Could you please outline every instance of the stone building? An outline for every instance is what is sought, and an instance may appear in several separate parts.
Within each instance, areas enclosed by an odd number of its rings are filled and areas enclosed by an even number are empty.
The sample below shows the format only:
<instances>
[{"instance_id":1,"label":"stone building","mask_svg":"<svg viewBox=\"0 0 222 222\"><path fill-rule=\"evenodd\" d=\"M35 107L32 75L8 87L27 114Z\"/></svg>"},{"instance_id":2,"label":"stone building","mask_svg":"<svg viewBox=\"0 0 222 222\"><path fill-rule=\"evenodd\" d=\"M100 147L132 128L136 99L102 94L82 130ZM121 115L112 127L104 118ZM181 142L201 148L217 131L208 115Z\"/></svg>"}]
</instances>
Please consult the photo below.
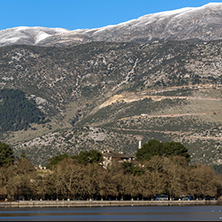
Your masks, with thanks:
<instances>
[{"instance_id":1,"label":"stone building","mask_svg":"<svg viewBox=\"0 0 222 222\"><path fill-rule=\"evenodd\" d=\"M113 152L109 150L104 150L102 153L103 158L102 161L102 165L105 169L114 162L130 162L135 160L135 156L128 155L121 153Z\"/></svg>"}]
</instances>

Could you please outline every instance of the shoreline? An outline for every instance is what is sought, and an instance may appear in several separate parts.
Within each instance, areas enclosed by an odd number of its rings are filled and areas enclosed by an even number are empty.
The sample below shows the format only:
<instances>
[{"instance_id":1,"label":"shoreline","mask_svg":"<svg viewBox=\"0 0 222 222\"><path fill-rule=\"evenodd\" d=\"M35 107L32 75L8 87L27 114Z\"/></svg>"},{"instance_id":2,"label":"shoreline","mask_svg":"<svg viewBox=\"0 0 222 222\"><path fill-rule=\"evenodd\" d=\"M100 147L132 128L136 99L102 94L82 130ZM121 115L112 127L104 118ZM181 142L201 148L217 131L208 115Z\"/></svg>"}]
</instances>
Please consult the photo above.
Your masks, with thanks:
<instances>
[{"instance_id":1,"label":"shoreline","mask_svg":"<svg viewBox=\"0 0 222 222\"><path fill-rule=\"evenodd\" d=\"M77 201L79 200L72 201L64 200L66 201L60 200L57 201L55 200L50 201L46 200L42 201L40 200L34 201L30 200L32 201L10 201L0 202L0 208L27 207L99 207L116 206L114 207L121 206L179 206L200 205L221 205L222 203L221 201L213 200L202 200L174 201L164 201L142 200L135 200L131 201L129 200L123 201L119 200L107 201L108 200L102 201Z\"/></svg>"}]
</instances>

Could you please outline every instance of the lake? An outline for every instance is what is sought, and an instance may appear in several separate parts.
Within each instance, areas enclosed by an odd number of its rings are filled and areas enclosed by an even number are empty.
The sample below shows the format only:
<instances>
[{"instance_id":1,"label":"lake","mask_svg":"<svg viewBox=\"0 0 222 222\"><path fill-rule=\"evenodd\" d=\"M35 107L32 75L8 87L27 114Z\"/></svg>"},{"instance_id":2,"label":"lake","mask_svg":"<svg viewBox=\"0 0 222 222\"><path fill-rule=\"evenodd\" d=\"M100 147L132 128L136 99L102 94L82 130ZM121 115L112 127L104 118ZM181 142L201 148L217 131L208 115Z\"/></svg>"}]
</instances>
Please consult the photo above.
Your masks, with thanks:
<instances>
[{"instance_id":1,"label":"lake","mask_svg":"<svg viewBox=\"0 0 222 222\"><path fill-rule=\"evenodd\" d=\"M5 220L14 221L68 221L125 221L150 221L148 220L157 221L222 221L222 206L216 205L209 206L164 206L134 207L136 206L128 207L57 207L21 208L0 208L0 221L7 221Z\"/></svg>"}]
</instances>

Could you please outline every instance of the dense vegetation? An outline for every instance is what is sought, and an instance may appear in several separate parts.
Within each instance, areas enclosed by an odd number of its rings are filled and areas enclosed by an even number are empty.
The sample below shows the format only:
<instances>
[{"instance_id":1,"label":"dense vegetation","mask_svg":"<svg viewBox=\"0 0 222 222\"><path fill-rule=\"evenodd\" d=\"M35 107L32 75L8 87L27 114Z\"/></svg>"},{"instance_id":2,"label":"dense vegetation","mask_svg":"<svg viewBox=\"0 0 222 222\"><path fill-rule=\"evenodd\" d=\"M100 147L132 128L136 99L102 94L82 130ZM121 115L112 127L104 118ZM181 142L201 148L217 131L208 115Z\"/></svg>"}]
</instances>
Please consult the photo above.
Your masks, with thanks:
<instances>
[{"instance_id":1,"label":"dense vegetation","mask_svg":"<svg viewBox=\"0 0 222 222\"><path fill-rule=\"evenodd\" d=\"M157 140L153 139L154 140L151 140L147 143L144 144L142 148L137 150L136 154L137 160L145 160L149 161L153 156L167 156L165 157L172 156L181 156L185 157L188 162L190 161L190 156L188 152L188 149L178 142L167 142L163 143Z\"/></svg>"},{"instance_id":2,"label":"dense vegetation","mask_svg":"<svg viewBox=\"0 0 222 222\"><path fill-rule=\"evenodd\" d=\"M100 161L101 155L99 152L93 150L71 157L63 154L49 160L49 163L53 164L52 170L42 171L36 170L31 162L26 158L24 154L12 164L8 165L3 164L0 168L0 198L6 198L10 200L19 199L82 199L84 200L92 198L97 199L122 199L126 200L131 198L138 199L152 199L155 195L164 194L176 199L183 195L190 195L196 198L203 198L207 196L219 197L222 193L222 186L221 177L215 174L214 170L210 167L205 165L189 165L186 157L170 155L168 156L161 156L155 155L148 160L129 162L115 162L106 169L104 169Z\"/></svg>"},{"instance_id":3,"label":"dense vegetation","mask_svg":"<svg viewBox=\"0 0 222 222\"><path fill-rule=\"evenodd\" d=\"M102 154L99 152L95 150L92 150L88 151L81 151L79 154L71 156L71 158L77 160L79 164L80 163L86 165L89 163L97 163L101 162L102 158ZM69 157L65 152L64 154L60 154L49 159L46 167L49 169L54 169L59 162Z\"/></svg>"},{"instance_id":4,"label":"dense vegetation","mask_svg":"<svg viewBox=\"0 0 222 222\"><path fill-rule=\"evenodd\" d=\"M0 166L4 166L4 165L6 166L12 164L14 161L14 157L12 148L7 144L0 142Z\"/></svg>"},{"instance_id":5,"label":"dense vegetation","mask_svg":"<svg viewBox=\"0 0 222 222\"><path fill-rule=\"evenodd\" d=\"M35 102L28 99L27 100L25 93L19 90L15 89L1 89L0 92L0 120L1 118L0 125L0 131L7 131L16 130L27 129L30 125L30 123L43 123L45 118L45 115L37 108Z\"/></svg>"}]
</instances>

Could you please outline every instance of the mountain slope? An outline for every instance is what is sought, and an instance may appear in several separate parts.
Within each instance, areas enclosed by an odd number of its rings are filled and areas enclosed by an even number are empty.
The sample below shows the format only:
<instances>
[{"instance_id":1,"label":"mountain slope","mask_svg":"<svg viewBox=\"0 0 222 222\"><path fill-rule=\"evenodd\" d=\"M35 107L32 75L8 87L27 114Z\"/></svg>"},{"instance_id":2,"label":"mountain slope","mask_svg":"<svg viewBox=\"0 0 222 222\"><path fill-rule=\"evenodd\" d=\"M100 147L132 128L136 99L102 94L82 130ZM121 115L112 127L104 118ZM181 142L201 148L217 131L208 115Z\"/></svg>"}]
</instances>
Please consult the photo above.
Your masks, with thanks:
<instances>
[{"instance_id":1,"label":"mountain slope","mask_svg":"<svg viewBox=\"0 0 222 222\"><path fill-rule=\"evenodd\" d=\"M144 44L132 43L115 43L95 42L68 47L7 46L0 48L0 88L5 89L18 89L25 93L27 99L35 100L35 104L52 122L40 124L33 123L27 130L15 131L8 131L1 135L1 139L14 146L17 154L24 150L35 163L45 164L48 158L62 152L74 153L87 149L102 149L107 147L111 149L133 154L137 148L137 136L144 136L143 143L152 138L156 138L163 141L175 140L180 141L188 146L194 162L198 160L211 163L220 163L221 131L221 95L222 69L221 58L222 40L206 42L186 41L157 41Z\"/></svg>"},{"instance_id":2,"label":"mountain slope","mask_svg":"<svg viewBox=\"0 0 222 222\"><path fill-rule=\"evenodd\" d=\"M124 90L128 89L132 91L150 88L151 87L176 86L200 83L220 83L222 70L221 51L222 41L199 42L166 41L168 42L157 42L145 44L127 43L109 43L99 42L84 44L76 46L64 48L51 48L27 46L10 46L0 48L0 86L3 88L17 88L23 91L34 99L41 109L46 113L53 115L60 113L65 109L66 104L72 101L90 100L97 99L104 99L104 95L110 96L120 90Z\"/></svg>"},{"instance_id":3,"label":"mountain slope","mask_svg":"<svg viewBox=\"0 0 222 222\"><path fill-rule=\"evenodd\" d=\"M207 41L221 39L222 37L222 3L210 3L198 8L184 8L172 11L149 14L133 20L116 25L112 25L100 28L92 29L68 31L69 30L62 29L35 27L19 27L0 31L0 46L3 46L17 44L36 45L49 46L60 46L83 43L94 41L121 42L143 42L143 43L154 40L177 40L198 39Z\"/></svg>"}]
</instances>

